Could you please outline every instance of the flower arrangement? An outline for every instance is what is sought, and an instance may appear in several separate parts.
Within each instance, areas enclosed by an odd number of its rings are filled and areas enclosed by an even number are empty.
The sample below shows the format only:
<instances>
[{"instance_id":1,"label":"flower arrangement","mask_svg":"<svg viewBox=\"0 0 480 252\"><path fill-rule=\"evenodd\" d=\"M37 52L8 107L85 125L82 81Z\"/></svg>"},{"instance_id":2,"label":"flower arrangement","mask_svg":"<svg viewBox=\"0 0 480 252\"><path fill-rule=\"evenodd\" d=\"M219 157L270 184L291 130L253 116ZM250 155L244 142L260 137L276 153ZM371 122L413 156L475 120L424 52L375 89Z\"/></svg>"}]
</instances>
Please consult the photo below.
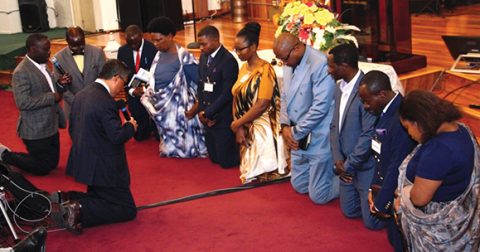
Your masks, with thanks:
<instances>
[{"instance_id":1,"label":"flower arrangement","mask_svg":"<svg viewBox=\"0 0 480 252\"><path fill-rule=\"evenodd\" d=\"M286 4L282 13L278 18L277 22L278 26L275 36L276 37L283 32L288 32L297 36L302 42L322 51L326 51L335 46L342 43L354 43L358 48L358 43L355 37L350 33L353 31L361 31L355 26L341 23L337 20L338 16L333 13L328 6L322 4L317 0L296 0Z\"/></svg>"}]
</instances>

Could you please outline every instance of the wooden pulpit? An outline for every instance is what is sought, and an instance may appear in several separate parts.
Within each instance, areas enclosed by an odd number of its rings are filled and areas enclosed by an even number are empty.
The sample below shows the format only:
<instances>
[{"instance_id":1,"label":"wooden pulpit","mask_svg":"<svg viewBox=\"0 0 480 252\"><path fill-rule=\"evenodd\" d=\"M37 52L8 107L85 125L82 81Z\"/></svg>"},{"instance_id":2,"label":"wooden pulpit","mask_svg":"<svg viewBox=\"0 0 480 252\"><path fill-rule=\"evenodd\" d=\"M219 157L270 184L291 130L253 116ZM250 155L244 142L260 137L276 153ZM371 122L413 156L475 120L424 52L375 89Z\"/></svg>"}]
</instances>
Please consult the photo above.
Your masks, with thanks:
<instances>
[{"instance_id":1,"label":"wooden pulpit","mask_svg":"<svg viewBox=\"0 0 480 252\"><path fill-rule=\"evenodd\" d=\"M373 62L379 62L391 64L398 74L412 71L426 66L426 56L412 55L411 30L411 23L409 9L409 1L399 0L335 0L334 5L334 10L340 14L340 18L343 23L355 25L361 29L361 32L354 34L359 42L359 46L360 54L367 58L371 58Z\"/></svg>"}]
</instances>

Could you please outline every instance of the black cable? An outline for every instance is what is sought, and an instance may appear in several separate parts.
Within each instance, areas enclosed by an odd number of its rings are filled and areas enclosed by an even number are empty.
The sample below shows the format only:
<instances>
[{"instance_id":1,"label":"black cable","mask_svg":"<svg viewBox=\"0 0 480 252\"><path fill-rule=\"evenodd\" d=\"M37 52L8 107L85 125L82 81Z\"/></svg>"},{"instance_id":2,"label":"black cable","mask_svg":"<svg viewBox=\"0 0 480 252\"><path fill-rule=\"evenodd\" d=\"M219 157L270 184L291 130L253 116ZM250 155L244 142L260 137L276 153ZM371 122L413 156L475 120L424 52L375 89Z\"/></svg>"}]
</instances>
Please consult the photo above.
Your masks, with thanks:
<instances>
[{"instance_id":1,"label":"black cable","mask_svg":"<svg viewBox=\"0 0 480 252\"><path fill-rule=\"evenodd\" d=\"M455 92L457 91L479 83L479 80L474 80L476 81L471 81L471 82L459 87L454 89L450 91L445 95L444 95L442 99L444 99L444 100L449 96Z\"/></svg>"},{"instance_id":2,"label":"black cable","mask_svg":"<svg viewBox=\"0 0 480 252\"><path fill-rule=\"evenodd\" d=\"M258 183L248 184L243 185L239 186L215 190L197 194L187 196L175 199L163 201L156 203L149 204L137 207L138 212L139 211L151 208L163 206L171 204L179 203L193 200L203 198L209 197L231 193L251 189L268 185L282 183L289 180L291 176L287 176L282 178L270 181Z\"/></svg>"}]
</instances>

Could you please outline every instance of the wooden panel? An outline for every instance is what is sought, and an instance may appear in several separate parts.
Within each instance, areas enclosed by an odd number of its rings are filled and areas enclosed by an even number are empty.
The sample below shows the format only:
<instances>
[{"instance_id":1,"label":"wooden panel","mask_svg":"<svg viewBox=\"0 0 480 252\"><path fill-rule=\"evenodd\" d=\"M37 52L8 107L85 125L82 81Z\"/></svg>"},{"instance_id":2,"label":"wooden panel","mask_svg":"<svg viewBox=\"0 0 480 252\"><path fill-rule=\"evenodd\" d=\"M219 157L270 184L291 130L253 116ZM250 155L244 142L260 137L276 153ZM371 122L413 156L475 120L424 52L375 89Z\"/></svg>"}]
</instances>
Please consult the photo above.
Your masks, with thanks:
<instances>
[{"instance_id":1,"label":"wooden panel","mask_svg":"<svg viewBox=\"0 0 480 252\"><path fill-rule=\"evenodd\" d=\"M247 0L247 14L249 19L251 19L265 21L269 20L268 11L268 7L272 5L270 0Z\"/></svg>"},{"instance_id":2,"label":"wooden panel","mask_svg":"<svg viewBox=\"0 0 480 252\"><path fill-rule=\"evenodd\" d=\"M195 7L195 14L197 19L208 17L209 17L208 4L208 2L204 0L196 0L194 1Z\"/></svg>"},{"instance_id":3,"label":"wooden panel","mask_svg":"<svg viewBox=\"0 0 480 252\"><path fill-rule=\"evenodd\" d=\"M444 69L440 67L431 66L424 68L411 72L404 74L399 75L399 78L406 93L410 92L412 90L419 89L426 90L430 90L434 84L437 80L443 70ZM442 85L437 85L436 89L440 89Z\"/></svg>"}]
</instances>

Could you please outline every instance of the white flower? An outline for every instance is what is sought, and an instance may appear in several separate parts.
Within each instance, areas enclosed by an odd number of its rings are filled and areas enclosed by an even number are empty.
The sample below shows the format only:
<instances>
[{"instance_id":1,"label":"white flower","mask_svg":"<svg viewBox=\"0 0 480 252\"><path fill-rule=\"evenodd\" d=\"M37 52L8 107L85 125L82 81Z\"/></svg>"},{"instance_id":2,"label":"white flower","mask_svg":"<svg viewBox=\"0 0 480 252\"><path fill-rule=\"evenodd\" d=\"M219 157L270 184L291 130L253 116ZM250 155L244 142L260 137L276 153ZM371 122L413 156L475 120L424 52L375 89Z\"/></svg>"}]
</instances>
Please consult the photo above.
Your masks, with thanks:
<instances>
[{"instance_id":1,"label":"white flower","mask_svg":"<svg viewBox=\"0 0 480 252\"><path fill-rule=\"evenodd\" d=\"M358 48L358 43L356 38L352 35L348 34L349 35L340 35L335 37L335 40L341 39L348 40L354 43L357 48Z\"/></svg>"},{"instance_id":2,"label":"white flower","mask_svg":"<svg viewBox=\"0 0 480 252\"><path fill-rule=\"evenodd\" d=\"M329 25L328 24L325 28L326 31L330 33L335 34L336 30L337 29Z\"/></svg>"},{"instance_id":3,"label":"white flower","mask_svg":"<svg viewBox=\"0 0 480 252\"><path fill-rule=\"evenodd\" d=\"M361 30L357 27L353 25L344 25L346 24L339 26L335 27L335 31L342 30L348 30L359 31Z\"/></svg>"}]
</instances>

